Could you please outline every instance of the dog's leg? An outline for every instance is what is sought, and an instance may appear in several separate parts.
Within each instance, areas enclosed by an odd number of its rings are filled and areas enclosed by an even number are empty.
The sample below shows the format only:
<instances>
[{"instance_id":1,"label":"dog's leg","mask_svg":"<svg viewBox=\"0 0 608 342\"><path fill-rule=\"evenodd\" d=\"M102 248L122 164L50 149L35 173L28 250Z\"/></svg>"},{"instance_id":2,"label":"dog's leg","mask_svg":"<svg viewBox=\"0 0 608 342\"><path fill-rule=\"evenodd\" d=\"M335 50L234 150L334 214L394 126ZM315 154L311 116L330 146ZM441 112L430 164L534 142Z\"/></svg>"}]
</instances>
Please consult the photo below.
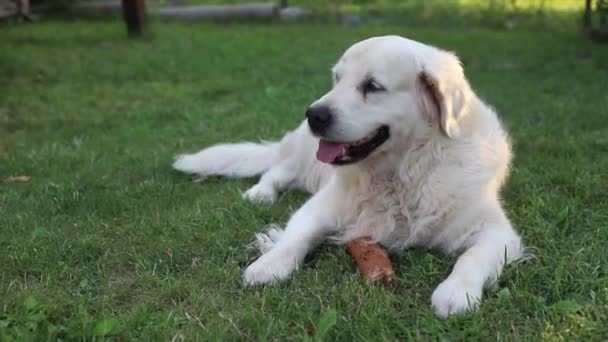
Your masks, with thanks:
<instances>
[{"instance_id":1,"label":"dog's leg","mask_svg":"<svg viewBox=\"0 0 608 342\"><path fill-rule=\"evenodd\" d=\"M283 232L274 230L267 234L258 234L258 241L262 250L267 252L261 256L244 271L244 283L249 286L261 284L266 284L285 279L295 270L299 267L307 253L336 226L336 220L335 195L336 191L334 182L330 182L311 198L298 210L292 216Z\"/></svg>"},{"instance_id":2,"label":"dog's leg","mask_svg":"<svg viewBox=\"0 0 608 342\"><path fill-rule=\"evenodd\" d=\"M523 252L520 238L507 221L506 225L484 227L473 239L469 244L469 248L459 257L449 277L440 284L433 293L431 301L437 316L445 318L452 314L458 314L476 309L481 300L483 287L494 283L498 278L505 264L522 257Z\"/></svg>"},{"instance_id":3,"label":"dog's leg","mask_svg":"<svg viewBox=\"0 0 608 342\"><path fill-rule=\"evenodd\" d=\"M295 174L291 167L289 162L285 161L271 168L265 173L262 176L257 184L252 187L243 194L243 198L255 203L261 203L272 204L276 199L277 193L285 189L295 179Z\"/></svg>"}]
</instances>

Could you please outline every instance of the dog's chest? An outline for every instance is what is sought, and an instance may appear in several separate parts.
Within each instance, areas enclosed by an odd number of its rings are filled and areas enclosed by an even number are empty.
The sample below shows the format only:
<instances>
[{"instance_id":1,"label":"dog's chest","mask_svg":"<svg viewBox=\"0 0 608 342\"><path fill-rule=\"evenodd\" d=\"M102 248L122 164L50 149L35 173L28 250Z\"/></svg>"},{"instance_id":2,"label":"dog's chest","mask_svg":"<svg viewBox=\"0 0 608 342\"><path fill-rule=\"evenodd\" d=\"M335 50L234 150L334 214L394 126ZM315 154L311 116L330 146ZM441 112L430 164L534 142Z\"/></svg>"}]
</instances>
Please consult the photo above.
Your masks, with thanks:
<instances>
[{"instance_id":1,"label":"dog's chest","mask_svg":"<svg viewBox=\"0 0 608 342\"><path fill-rule=\"evenodd\" d=\"M420 190L425 185L418 182L407 182L394 175L390 174L383 177L370 177L358 180L357 184L351 188L350 195L343 205L341 226L343 230L344 240L367 236L389 247L404 247L414 245L425 245L431 235L432 227L436 225L438 217L426 202Z\"/></svg>"}]
</instances>

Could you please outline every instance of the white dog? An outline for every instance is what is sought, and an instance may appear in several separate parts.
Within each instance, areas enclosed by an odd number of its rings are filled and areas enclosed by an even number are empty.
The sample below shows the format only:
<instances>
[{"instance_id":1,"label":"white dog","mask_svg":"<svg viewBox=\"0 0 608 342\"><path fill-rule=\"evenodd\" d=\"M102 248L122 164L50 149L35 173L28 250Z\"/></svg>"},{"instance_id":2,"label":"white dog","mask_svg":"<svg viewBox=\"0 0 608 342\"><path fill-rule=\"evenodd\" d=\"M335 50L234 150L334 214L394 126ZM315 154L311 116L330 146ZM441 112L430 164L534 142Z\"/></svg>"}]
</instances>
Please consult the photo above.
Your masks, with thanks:
<instances>
[{"instance_id":1,"label":"white dog","mask_svg":"<svg viewBox=\"0 0 608 342\"><path fill-rule=\"evenodd\" d=\"M173 166L177 170L202 176L217 175L247 177L262 174L260 181L243 195L253 202L273 202L279 190L299 188L314 194L291 218L284 230L275 228L257 236L258 246L263 254L244 271L245 285L269 284L287 278L300 267L307 253L324 238L331 237L339 243L366 236L392 249L414 246L438 249L451 255L461 253L450 275L434 291L431 301L437 316L444 317L475 309L479 304L484 287L496 281L505 264L523 256L522 243L501 206L499 192L507 176L511 157L509 140L494 111L480 100L470 88L457 57L448 52L397 36L373 37L357 43L348 49L333 68L333 88L308 108L305 122L278 142L260 144L248 143L215 145L195 154L179 156Z\"/></svg>"}]
</instances>

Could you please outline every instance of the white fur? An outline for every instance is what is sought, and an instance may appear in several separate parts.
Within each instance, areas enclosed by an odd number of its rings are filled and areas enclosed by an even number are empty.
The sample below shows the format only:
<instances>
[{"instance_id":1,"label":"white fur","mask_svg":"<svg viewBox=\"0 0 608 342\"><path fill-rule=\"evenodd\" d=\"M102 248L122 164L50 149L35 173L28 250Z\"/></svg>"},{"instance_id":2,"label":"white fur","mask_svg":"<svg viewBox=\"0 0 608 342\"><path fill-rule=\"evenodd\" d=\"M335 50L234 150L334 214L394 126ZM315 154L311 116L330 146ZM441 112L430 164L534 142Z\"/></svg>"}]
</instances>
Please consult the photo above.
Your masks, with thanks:
<instances>
[{"instance_id":1,"label":"white fur","mask_svg":"<svg viewBox=\"0 0 608 342\"><path fill-rule=\"evenodd\" d=\"M431 302L437 315L443 317L475 309L481 300L483 288L495 282L505 264L522 257L524 247L500 204L499 191L507 176L511 155L509 140L493 110L482 102L470 88L458 59L452 54L402 37L386 36L361 41L348 49L333 69L335 86L314 104L329 106L335 114L336 123L325 137L335 141L355 141L368 135L381 125L390 126L390 138L367 158L352 165L333 167L319 162L314 158L319 139L312 136L305 122L277 143L258 145L252 143L213 146L193 155L182 155L174 164L175 169L204 176L219 175L243 177L262 174L260 182L243 194L245 198L255 202L273 203L278 192L288 188L299 188L314 194L290 219L284 230L272 229L266 234L258 234L257 243L262 255L244 271L245 285L270 284L288 277L299 268L308 252L327 236L340 243L361 237L369 237L394 250L415 246L438 249L452 255L461 253L450 275L434 291ZM363 97L357 87L370 75L387 90Z\"/></svg>"}]
</instances>

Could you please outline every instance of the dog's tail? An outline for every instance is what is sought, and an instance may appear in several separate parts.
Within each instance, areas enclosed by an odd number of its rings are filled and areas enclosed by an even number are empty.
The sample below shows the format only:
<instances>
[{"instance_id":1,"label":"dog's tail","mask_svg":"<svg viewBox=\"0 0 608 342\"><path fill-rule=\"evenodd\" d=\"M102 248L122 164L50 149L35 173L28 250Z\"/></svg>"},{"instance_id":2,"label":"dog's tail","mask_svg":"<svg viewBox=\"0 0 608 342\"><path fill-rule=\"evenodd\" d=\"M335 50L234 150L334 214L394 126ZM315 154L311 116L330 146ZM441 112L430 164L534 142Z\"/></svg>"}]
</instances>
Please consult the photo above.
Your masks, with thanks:
<instances>
[{"instance_id":1,"label":"dog's tail","mask_svg":"<svg viewBox=\"0 0 608 342\"><path fill-rule=\"evenodd\" d=\"M278 157L279 143L275 142L251 143L222 144L211 146L193 154L186 154L177 156L172 168L186 173L198 175L202 177L211 176L242 177L251 177L263 173L276 163Z\"/></svg>"}]
</instances>

